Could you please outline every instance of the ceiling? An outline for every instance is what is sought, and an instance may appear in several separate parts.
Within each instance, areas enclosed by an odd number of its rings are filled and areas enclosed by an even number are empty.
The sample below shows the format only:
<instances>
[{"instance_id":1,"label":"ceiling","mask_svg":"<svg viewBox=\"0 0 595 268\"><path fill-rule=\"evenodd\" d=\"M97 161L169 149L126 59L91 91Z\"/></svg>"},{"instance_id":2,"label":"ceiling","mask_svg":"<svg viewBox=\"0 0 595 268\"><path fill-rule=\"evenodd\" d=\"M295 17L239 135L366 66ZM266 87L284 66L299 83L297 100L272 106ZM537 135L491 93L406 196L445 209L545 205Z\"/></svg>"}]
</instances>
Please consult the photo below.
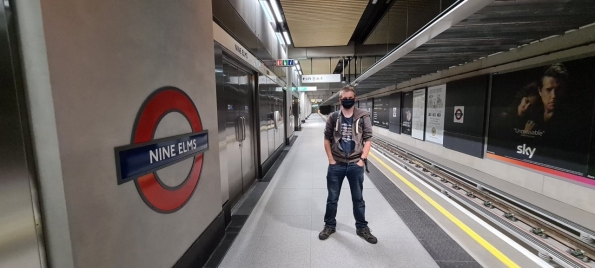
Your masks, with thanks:
<instances>
[{"instance_id":1,"label":"ceiling","mask_svg":"<svg viewBox=\"0 0 595 268\"><path fill-rule=\"evenodd\" d=\"M368 4L369 0L280 0L280 1L295 48L297 47L344 46L348 44L357 25L365 9Z\"/></svg>"},{"instance_id":2,"label":"ceiling","mask_svg":"<svg viewBox=\"0 0 595 268\"><path fill-rule=\"evenodd\" d=\"M399 44L420 29L427 23L453 4L456 0L397 0L390 8L374 29L368 36L363 43L364 45L387 44Z\"/></svg>"},{"instance_id":3,"label":"ceiling","mask_svg":"<svg viewBox=\"0 0 595 268\"><path fill-rule=\"evenodd\" d=\"M355 80L356 74L360 74L371 67L380 57L375 57L358 57L357 61L352 59L351 64L346 66L344 75L346 83L315 83L301 84L304 86L316 86L318 91L307 92L308 97L317 99L321 98L325 100L332 96L332 94L338 91L349 82ZM342 58L336 57L331 58L315 58L303 60L299 60L300 65L304 75L317 74L330 74L335 72L337 66L340 66L343 62Z\"/></svg>"},{"instance_id":4,"label":"ceiling","mask_svg":"<svg viewBox=\"0 0 595 268\"><path fill-rule=\"evenodd\" d=\"M366 45L389 44L398 44L419 29L429 21L458 0L269 0L273 1L279 1L294 47L298 48L340 46L346 46L351 42Z\"/></svg>"},{"instance_id":5,"label":"ceiling","mask_svg":"<svg viewBox=\"0 0 595 268\"><path fill-rule=\"evenodd\" d=\"M315 58L298 60L304 75L316 74L325 74L340 73L343 71L342 64L345 64L345 69L344 73L346 77L349 74L360 74L371 67L377 60L381 58L380 56L363 56L359 57L358 56L356 61L353 57L350 62L346 57L343 61L343 57Z\"/></svg>"},{"instance_id":6,"label":"ceiling","mask_svg":"<svg viewBox=\"0 0 595 268\"><path fill-rule=\"evenodd\" d=\"M562 35L568 30L574 29L595 22L595 6L592 0L527 0L505 1L497 0L443 32L359 83L356 89L360 95L415 78L479 59L498 52L502 52L554 35ZM336 102L336 95L328 103Z\"/></svg>"},{"instance_id":7,"label":"ceiling","mask_svg":"<svg viewBox=\"0 0 595 268\"><path fill-rule=\"evenodd\" d=\"M329 74L333 73L334 69L335 69L336 65L340 63L341 58L336 57L334 58L315 58L303 60L299 60L300 65L302 69L304 75L317 74Z\"/></svg>"}]
</instances>

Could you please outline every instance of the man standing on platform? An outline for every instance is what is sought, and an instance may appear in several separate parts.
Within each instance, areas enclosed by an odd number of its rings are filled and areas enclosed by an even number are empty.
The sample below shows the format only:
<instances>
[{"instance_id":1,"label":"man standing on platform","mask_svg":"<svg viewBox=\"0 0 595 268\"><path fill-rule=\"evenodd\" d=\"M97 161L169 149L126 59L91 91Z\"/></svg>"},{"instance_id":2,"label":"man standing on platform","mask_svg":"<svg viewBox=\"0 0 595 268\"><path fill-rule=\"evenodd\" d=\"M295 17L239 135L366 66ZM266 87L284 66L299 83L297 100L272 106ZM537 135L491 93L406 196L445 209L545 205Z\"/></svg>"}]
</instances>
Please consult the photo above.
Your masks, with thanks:
<instances>
[{"instance_id":1,"label":"man standing on platform","mask_svg":"<svg viewBox=\"0 0 595 268\"><path fill-rule=\"evenodd\" d=\"M324 134L325 138L324 144L329 163L327 175L327 184L328 194L325 217L324 215L325 226L319 235L319 239L324 240L336 231L336 224L337 204L343 180L346 176L350 186L353 205L353 212L356 222L356 234L370 243L377 244L377 238L371 232L365 219L365 203L363 197L364 165L367 167L367 156L371 148L372 126L369 112L365 110L354 107L355 101L355 91L353 87L348 86L341 89L340 95L341 110L333 113L328 118Z\"/></svg>"}]
</instances>

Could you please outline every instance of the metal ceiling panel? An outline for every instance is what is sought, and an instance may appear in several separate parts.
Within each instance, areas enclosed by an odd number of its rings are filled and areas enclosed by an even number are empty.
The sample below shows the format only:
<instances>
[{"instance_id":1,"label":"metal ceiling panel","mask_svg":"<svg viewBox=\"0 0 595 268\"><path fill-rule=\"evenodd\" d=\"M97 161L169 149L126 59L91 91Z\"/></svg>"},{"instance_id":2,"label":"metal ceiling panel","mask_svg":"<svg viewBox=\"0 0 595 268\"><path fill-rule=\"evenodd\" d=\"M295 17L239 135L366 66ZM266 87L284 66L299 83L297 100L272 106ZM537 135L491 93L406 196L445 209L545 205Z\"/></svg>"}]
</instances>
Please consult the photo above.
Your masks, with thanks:
<instances>
[{"instance_id":1,"label":"metal ceiling panel","mask_svg":"<svg viewBox=\"0 0 595 268\"><path fill-rule=\"evenodd\" d=\"M444 1L442 0L397 0L370 34L364 42L364 45L383 44L399 44L420 29L426 24L437 16L442 11L449 7L455 0Z\"/></svg>"},{"instance_id":2,"label":"metal ceiling panel","mask_svg":"<svg viewBox=\"0 0 595 268\"><path fill-rule=\"evenodd\" d=\"M515 1L495 1L403 56L358 83L357 90L359 95L370 92L442 70L479 59L495 53L508 51L533 41L556 35L562 35L567 31L595 22L595 6L593 0L519 0ZM333 96L330 101L335 102L337 96Z\"/></svg>"},{"instance_id":3,"label":"metal ceiling panel","mask_svg":"<svg viewBox=\"0 0 595 268\"><path fill-rule=\"evenodd\" d=\"M363 45L386 44L399 44L407 38L407 8L406 1L401 1L397 0L368 36L364 42Z\"/></svg>"},{"instance_id":4,"label":"metal ceiling panel","mask_svg":"<svg viewBox=\"0 0 595 268\"><path fill-rule=\"evenodd\" d=\"M347 45L369 1L370 0L282 0L280 1L293 41L293 46L298 47L342 46Z\"/></svg>"},{"instance_id":5,"label":"metal ceiling panel","mask_svg":"<svg viewBox=\"0 0 595 268\"><path fill-rule=\"evenodd\" d=\"M372 65L376 63L377 58L375 57L364 57L360 60L362 60L361 65L361 72L359 73L362 73L368 70Z\"/></svg>"},{"instance_id":6,"label":"metal ceiling panel","mask_svg":"<svg viewBox=\"0 0 595 268\"><path fill-rule=\"evenodd\" d=\"M334 70L339 62L341 58L311 58L313 59L299 60L302 71L304 75L317 74L332 74Z\"/></svg>"},{"instance_id":7,"label":"metal ceiling panel","mask_svg":"<svg viewBox=\"0 0 595 268\"><path fill-rule=\"evenodd\" d=\"M340 59L341 58L315 58L313 59L312 60L312 74L332 74L336 66Z\"/></svg>"},{"instance_id":8,"label":"metal ceiling panel","mask_svg":"<svg viewBox=\"0 0 595 268\"><path fill-rule=\"evenodd\" d=\"M304 60L299 60L300 66L302 70L303 75L308 75L312 74L312 66L311 59L306 59Z\"/></svg>"}]
</instances>

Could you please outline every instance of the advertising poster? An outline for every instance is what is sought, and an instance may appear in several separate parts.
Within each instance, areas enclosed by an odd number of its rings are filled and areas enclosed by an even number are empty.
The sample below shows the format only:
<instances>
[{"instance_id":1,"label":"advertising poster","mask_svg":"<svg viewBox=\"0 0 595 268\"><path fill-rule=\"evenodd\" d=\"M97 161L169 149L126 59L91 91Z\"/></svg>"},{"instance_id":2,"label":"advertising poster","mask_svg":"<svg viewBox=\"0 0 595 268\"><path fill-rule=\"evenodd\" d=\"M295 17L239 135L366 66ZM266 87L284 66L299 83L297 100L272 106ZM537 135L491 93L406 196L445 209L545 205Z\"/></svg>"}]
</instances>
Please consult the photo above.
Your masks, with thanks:
<instances>
[{"instance_id":1,"label":"advertising poster","mask_svg":"<svg viewBox=\"0 0 595 268\"><path fill-rule=\"evenodd\" d=\"M379 127L385 128L389 129L389 107L390 103L389 96L386 96L382 97L374 98L373 108L372 121L373 125Z\"/></svg>"},{"instance_id":2,"label":"advertising poster","mask_svg":"<svg viewBox=\"0 0 595 268\"><path fill-rule=\"evenodd\" d=\"M435 86L428 88L427 106L426 133L426 140L434 143L443 144L444 130L445 107L446 89L446 84Z\"/></svg>"},{"instance_id":3,"label":"advertising poster","mask_svg":"<svg viewBox=\"0 0 595 268\"><path fill-rule=\"evenodd\" d=\"M423 89L418 89L413 91L413 99L412 132L412 137L420 140L424 140L425 126L425 117L426 95L426 88L421 88Z\"/></svg>"},{"instance_id":4,"label":"advertising poster","mask_svg":"<svg viewBox=\"0 0 595 268\"><path fill-rule=\"evenodd\" d=\"M409 92L404 92L402 95L403 103L401 116L402 122L402 133L408 135L412 135L412 128L413 106L413 92L411 91Z\"/></svg>"},{"instance_id":5,"label":"advertising poster","mask_svg":"<svg viewBox=\"0 0 595 268\"><path fill-rule=\"evenodd\" d=\"M359 103L359 107L357 108L363 109L367 111L368 110L367 107L367 101L365 100L360 100Z\"/></svg>"},{"instance_id":6,"label":"advertising poster","mask_svg":"<svg viewBox=\"0 0 595 268\"><path fill-rule=\"evenodd\" d=\"M595 72L595 57L564 62L559 62L539 67L502 74L494 74L492 88L492 100L489 125L487 153L487 157L554 175L595 185L592 171L594 165L589 165L589 156L595 157L591 149L593 124L593 110L595 98L595 86L593 79Z\"/></svg>"}]
</instances>

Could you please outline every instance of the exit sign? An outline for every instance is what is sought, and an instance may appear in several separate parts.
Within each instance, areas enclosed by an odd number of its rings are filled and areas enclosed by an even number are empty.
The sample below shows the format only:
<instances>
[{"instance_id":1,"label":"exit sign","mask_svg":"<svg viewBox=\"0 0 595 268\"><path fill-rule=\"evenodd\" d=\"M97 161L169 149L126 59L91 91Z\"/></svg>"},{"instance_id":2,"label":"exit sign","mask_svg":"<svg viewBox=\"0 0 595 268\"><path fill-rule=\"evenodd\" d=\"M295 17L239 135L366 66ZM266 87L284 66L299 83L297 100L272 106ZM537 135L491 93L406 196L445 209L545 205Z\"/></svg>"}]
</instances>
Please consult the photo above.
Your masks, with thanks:
<instances>
[{"instance_id":1,"label":"exit sign","mask_svg":"<svg viewBox=\"0 0 595 268\"><path fill-rule=\"evenodd\" d=\"M276 62L276 66L279 67L291 67L295 66L295 60L291 59L286 59L284 60L277 60Z\"/></svg>"}]
</instances>

